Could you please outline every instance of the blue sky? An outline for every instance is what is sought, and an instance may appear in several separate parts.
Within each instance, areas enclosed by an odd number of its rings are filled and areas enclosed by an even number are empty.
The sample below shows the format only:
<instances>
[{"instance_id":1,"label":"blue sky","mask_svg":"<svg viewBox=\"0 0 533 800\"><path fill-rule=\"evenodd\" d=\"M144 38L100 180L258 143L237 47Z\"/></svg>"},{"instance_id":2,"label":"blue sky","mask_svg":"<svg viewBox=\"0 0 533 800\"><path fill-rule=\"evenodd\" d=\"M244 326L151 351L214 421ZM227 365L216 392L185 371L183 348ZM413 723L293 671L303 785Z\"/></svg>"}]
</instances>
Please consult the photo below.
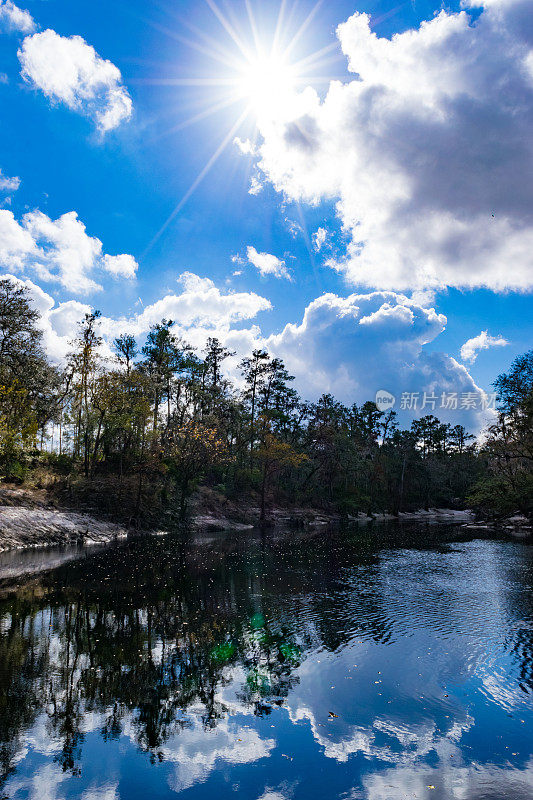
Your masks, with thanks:
<instances>
[{"instance_id":1,"label":"blue sky","mask_svg":"<svg viewBox=\"0 0 533 800\"><path fill-rule=\"evenodd\" d=\"M99 307L109 339L126 326L141 337L159 312L175 317L182 333L200 347L207 334L215 332L239 352L261 343L285 358L305 395L328 389L347 402L372 397L379 388L401 391L488 389L493 378L532 345L532 301L531 144L533 66L531 30L521 22L531 5L517 0L489 0L485 9L417 3L285 2L278 53L269 57L281 6L271 2L232 2L117 3L41 0L18 4L0 2L0 269L28 283L45 318L47 347L60 359L85 307ZM472 361L461 359L461 345L487 331L489 345ZM226 137L227 142L189 197L189 192ZM265 58L257 60L251 18ZM307 59L293 83L294 63ZM320 249L315 234L320 230L325 240ZM235 102L215 111L232 94ZM68 226L57 221L75 213ZM496 69L506 92L495 84ZM234 125L248 107L246 120Z\"/></svg>"}]
</instances>

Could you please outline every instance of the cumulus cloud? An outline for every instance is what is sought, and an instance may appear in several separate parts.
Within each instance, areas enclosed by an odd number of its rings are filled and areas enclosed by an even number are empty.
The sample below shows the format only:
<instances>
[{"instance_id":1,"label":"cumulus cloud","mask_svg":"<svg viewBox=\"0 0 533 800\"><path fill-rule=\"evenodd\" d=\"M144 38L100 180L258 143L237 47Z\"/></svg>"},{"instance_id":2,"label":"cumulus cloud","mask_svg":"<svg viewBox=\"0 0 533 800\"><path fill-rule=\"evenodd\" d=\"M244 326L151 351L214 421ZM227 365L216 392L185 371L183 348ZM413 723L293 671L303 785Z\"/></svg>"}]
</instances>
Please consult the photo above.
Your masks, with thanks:
<instances>
[{"instance_id":1,"label":"cumulus cloud","mask_svg":"<svg viewBox=\"0 0 533 800\"><path fill-rule=\"evenodd\" d=\"M292 280L290 273L284 261L271 254L264 252L258 252L252 245L247 248L247 256L248 262L254 266L259 271L262 276L270 276Z\"/></svg>"},{"instance_id":2,"label":"cumulus cloud","mask_svg":"<svg viewBox=\"0 0 533 800\"><path fill-rule=\"evenodd\" d=\"M21 181L19 177L9 177L3 174L3 173L0 167L0 192L11 193L17 190L20 186Z\"/></svg>"},{"instance_id":3,"label":"cumulus cloud","mask_svg":"<svg viewBox=\"0 0 533 800\"><path fill-rule=\"evenodd\" d=\"M138 265L135 259L130 254L123 254L115 256L111 256L106 254L103 260L104 269L116 277L121 277L131 279L135 278Z\"/></svg>"},{"instance_id":4,"label":"cumulus cloud","mask_svg":"<svg viewBox=\"0 0 533 800\"><path fill-rule=\"evenodd\" d=\"M249 188L248 193L253 196L260 194L264 188L262 183L258 176L254 175L251 179Z\"/></svg>"},{"instance_id":5,"label":"cumulus cloud","mask_svg":"<svg viewBox=\"0 0 533 800\"><path fill-rule=\"evenodd\" d=\"M481 393L466 368L446 354L427 348L445 328L447 321L445 316L420 305L403 295L390 292L374 292L369 294L355 294L342 298L333 294L326 294L313 301L306 309L301 324L288 324L281 333L270 336L266 341L268 348L277 356L283 358L290 372L296 376L299 388L304 397L315 398L324 392L330 392L345 403L362 402L373 399L380 388L390 392L398 399L394 410L399 410L403 392L416 395L416 407L407 412L414 416L431 413L456 424L460 422L478 428L481 423ZM442 393L448 395L456 392L459 399L471 392L477 396L476 408L461 410L459 401L457 410L440 409ZM424 394L428 397L435 396L434 406L427 402L423 409Z\"/></svg>"},{"instance_id":6,"label":"cumulus cloud","mask_svg":"<svg viewBox=\"0 0 533 800\"><path fill-rule=\"evenodd\" d=\"M103 329L110 337L125 332L139 336L148 331L151 326L159 322L164 318L176 321L180 332L191 333L194 345L203 346L206 338L215 330L223 336L228 335L231 325L256 317L259 312L271 309L271 304L267 299L253 292L222 292L211 279L201 277L191 272L184 272L178 280L181 287L181 292L171 292L153 303L145 306L141 313L128 317L123 317L116 319L104 318L102 322Z\"/></svg>"},{"instance_id":7,"label":"cumulus cloud","mask_svg":"<svg viewBox=\"0 0 533 800\"><path fill-rule=\"evenodd\" d=\"M0 0L0 30L4 30L8 32L13 32L17 31L26 34L31 33L35 28L35 24L31 15L28 11L20 9L10 0Z\"/></svg>"},{"instance_id":8,"label":"cumulus cloud","mask_svg":"<svg viewBox=\"0 0 533 800\"><path fill-rule=\"evenodd\" d=\"M243 155L256 155L257 153L255 145L251 141L249 138L244 140L238 137L235 137L234 144Z\"/></svg>"},{"instance_id":9,"label":"cumulus cloud","mask_svg":"<svg viewBox=\"0 0 533 800\"><path fill-rule=\"evenodd\" d=\"M74 211L66 213L54 220L38 210L25 214L19 223L10 210L0 210L0 267L20 272L33 271L41 280L59 283L72 292L86 293L103 288L90 276L97 270L105 271L117 277L134 278L137 264L131 255L109 256L103 253L102 243L98 238L89 236L83 223Z\"/></svg>"},{"instance_id":10,"label":"cumulus cloud","mask_svg":"<svg viewBox=\"0 0 533 800\"><path fill-rule=\"evenodd\" d=\"M533 172L533 29L529 22L531 6L526 0L491 0L474 22L466 8L458 13L443 11L417 28L385 39L373 33L368 15L357 12L338 28L338 37L355 79L346 83L332 82L323 100L309 87L278 117L259 121L262 138L259 166L267 179L290 200L316 204L325 200L335 201L344 230L351 236L345 257L335 264L354 283L368 287L398 290L451 286L467 288L486 287L496 291L533 289L533 183L523 178Z\"/></svg>"},{"instance_id":11,"label":"cumulus cloud","mask_svg":"<svg viewBox=\"0 0 533 800\"><path fill-rule=\"evenodd\" d=\"M79 36L64 37L49 29L25 38L18 52L23 80L40 90L53 102L62 103L71 109L92 118L102 134L112 130L132 116L132 102L127 90L123 85L120 71L113 63L100 57L96 51Z\"/></svg>"},{"instance_id":12,"label":"cumulus cloud","mask_svg":"<svg viewBox=\"0 0 533 800\"><path fill-rule=\"evenodd\" d=\"M31 234L26 230L25 226L19 224L11 211L0 209L0 265L10 269L17 270L22 268L26 259L36 253L37 249L36 245Z\"/></svg>"},{"instance_id":13,"label":"cumulus cloud","mask_svg":"<svg viewBox=\"0 0 533 800\"><path fill-rule=\"evenodd\" d=\"M510 343L501 335L495 336L490 336L486 330L480 333L479 335L468 340L463 344L460 350L462 360L470 363L474 363L480 351L496 346L499 347L506 346Z\"/></svg>"},{"instance_id":14,"label":"cumulus cloud","mask_svg":"<svg viewBox=\"0 0 533 800\"><path fill-rule=\"evenodd\" d=\"M210 279L188 272L179 277L179 291L169 293L131 315L117 318L102 316L100 326L109 354L112 340L121 333L131 333L141 342L150 327L165 318L175 320L175 332L201 351L209 336L217 336L236 355L226 361L227 374L238 380L238 362L255 348L266 348L275 356L281 357L296 379L295 384L304 399L315 400L324 392L330 392L347 405L372 400L381 388L396 396L396 410L400 410L402 393L416 394L416 406L403 412L406 418L432 413L453 424L462 423L475 430L481 429L486 417L481 408L482 391L476 385L466 368L449 356L433 349L435 340L448 324L445 316L402 295L390 292L351 295L345 298L327 293L308 304L300 324L289 324L279 333L265 336L256 324L241 325L255 319L259 313L271 309L270 301L256 293L221 290ZM76 331L77 324L91 308L77 299L57 304L47 293L30 281L25 281L41 314L47 349L56 361L63 358ZM440 405L443 392L447 396L455 393L459 401L456 409L442 409ZM476 406L460 408L462 395L475 395Z\"/></svg>"},{"instance_id":15,"label":"cumulus cloud","mask_svg":"<svg viewBox=\"0 0 533 800\"><path fill-rule=\"evenodd\" d=\"M100 330L104 338L103 355L110 355L112 339L123 333L129 333L141 339L153 325L160 322L164 318L176 321L175 330L177 334L182 335L196 347L203 348L209 336L217 335L231 348L243 354L249 353L260 339L260 330L255 326L241 330L231 327L236 324L253 318L261 311L268 310L272 307L268 300L252 292L223 292L210 280L186 271L179 278L180 291L169 293L154 303L144 306L141 312L133 315L115 318L103 315L100 320ZM70 300L58 303L34 281L8 273L1 276L19 282L29 290L35 308L39 311L46 350L54 362L61 362L70 349L70 342L75 337L78 324L92 309L91 305L77 300Z\"/></svg>"}]
</instances>

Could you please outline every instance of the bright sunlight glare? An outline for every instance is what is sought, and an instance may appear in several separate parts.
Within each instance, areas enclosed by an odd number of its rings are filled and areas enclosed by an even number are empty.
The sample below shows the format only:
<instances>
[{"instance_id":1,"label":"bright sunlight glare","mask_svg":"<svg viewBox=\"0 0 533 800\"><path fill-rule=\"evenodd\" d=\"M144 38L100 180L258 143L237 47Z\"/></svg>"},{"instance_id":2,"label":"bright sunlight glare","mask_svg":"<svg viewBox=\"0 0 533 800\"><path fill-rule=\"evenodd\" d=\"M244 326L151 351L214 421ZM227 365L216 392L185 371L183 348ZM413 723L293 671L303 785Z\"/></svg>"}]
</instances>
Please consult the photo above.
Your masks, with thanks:
<instances>
[{"instance_id":1,"label":"bright sunlight glare","mask_svg":"<svg viewBox=\"0 0 533 800\"><path fill-rule=\"evenodd\" d=\"M292 111L295 97L307 86L330 82L329 65L339 57L331 54L339 49L337 40L303 58L296 56L298 44L305 41L305 35L323 0L318 0L296 31L287 36L294 9L289 9L289 0L281 0L274 34L270 42L260 38L259 29L250 0L245 0L246 14L250 30L247 34L232 14L225 13L215 0L205 0L218 21L227 39L227 46L222 42L220 36L213 36L190 25L191 31L196 35L192 38L177 37L214 63L212 76L160 79L164 85L179 85L193 87L206 94L207 106L169 131L171 133L220 112L235 108L235 116L228 129L222 133L220 142L189 188L149 244L145 253L151 248L179 212L225 150L235 139L241 128L255 118L257 134L264 125L287 117ZM326 68L326 74L318 74L317 70ZM172 31L167 31L171 37L175 35Z\"/></svg>"},{"instance_id":2,"label":"bright sunlight glare","mask_svg":"<svg viewBox=\"0 0 533 800\"><path fill-rule=\"evenodd\" d=\"M242 69L242 75L239 81L239 87L243 97L247 99L255 114L260 117L275 114L290 98L296 90L297 78L294 66L288 63L281 55L273 54L267 56L259 55L245 64Z\"/></svg>"}]
</instances>

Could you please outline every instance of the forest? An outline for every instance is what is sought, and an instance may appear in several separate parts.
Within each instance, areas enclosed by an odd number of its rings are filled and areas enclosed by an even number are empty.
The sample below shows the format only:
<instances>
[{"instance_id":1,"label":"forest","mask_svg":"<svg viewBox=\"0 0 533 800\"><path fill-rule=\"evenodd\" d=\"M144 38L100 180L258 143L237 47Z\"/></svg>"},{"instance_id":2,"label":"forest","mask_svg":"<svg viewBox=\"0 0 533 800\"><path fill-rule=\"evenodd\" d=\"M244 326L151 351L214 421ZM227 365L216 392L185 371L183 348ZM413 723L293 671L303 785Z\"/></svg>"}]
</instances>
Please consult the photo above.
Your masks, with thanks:
<instances>
[{"instance_id":1,"label":"forest","mask_svg":"<svg viewBox=\"0 0 533 800\"><path fill-rule=\"evenodd\" d=\"M498 402L493 424L477 439L461 425L450 425L429 414L414 420L408 429L400 429L394 410L384 413L372 402L346 407L328 393L311 403L300 398L282 361L259 348L240 361L238 382L228 380L224 361L234 355L216 338L209 338L203 351L197 352L174 332L174 321L164 319L152 327L141 346L129 333L113 340L113 358L102 357L98 310L84 316L65 363L58 367L46 357L39 316L24 285L6 278L0 280L0 476L4 482L45 488L71 506L95 505L105 513L139 527L157 524L162 518L185 519L198 487L206 487L232 501L246 498L257 506L259 521L267 522L271 507L311 506L344 515L400 511L433 507L472 507L498 518L517 511L531 516L533 509L533 350L517 358L508 372L494 379Z\"/></svg>"}]
</instances>

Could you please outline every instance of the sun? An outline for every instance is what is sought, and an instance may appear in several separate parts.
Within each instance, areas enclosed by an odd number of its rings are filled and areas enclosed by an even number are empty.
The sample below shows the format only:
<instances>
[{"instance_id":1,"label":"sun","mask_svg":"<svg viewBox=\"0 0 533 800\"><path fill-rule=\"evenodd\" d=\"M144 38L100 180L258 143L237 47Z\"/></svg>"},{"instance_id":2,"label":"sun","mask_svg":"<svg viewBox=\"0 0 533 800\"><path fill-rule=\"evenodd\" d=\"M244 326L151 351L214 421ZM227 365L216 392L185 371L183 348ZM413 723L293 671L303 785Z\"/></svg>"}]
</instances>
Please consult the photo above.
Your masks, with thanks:
<instances>
[{"instance_id":1,"label":"sun","mask_svg":"<svg viewBox=\"0 0 533 800\"><path fill-rule=\"evenodd\" d=\"M298 76L295 66L287 61L282 54L273 53L268 55L258 54L242 66L242 74L238 80L238 87L243 98L247 100L253 113L259 118L266 116L272 116L282 111L298 89Z\"/></svg>"},{"instance_id":2,"label":"sun","mask_svg":"<svg viewBox=\"0 0 533 800\"><path fill-rule=\"evenodd\" d=\"M212 115L236 110L227 130L223 130L219 144L172 212L149 244L145 254L153 245L180 211L226 149L235 141L241 129L250 130L250 121L255 124L255 133L250 140L257 140L266 125L289 117L294 109L297 96L306 86L328 85L332 79L329 66L341 56L337 39L319 50L302 57L301 47L305 51L306 34L323 0L318 0L296 31L291 32L294 23L296 4L291 8L291 0L281 0L272 33L267 35L255 17L251 0L244 0L246 19L239 20L227 7L223 12L215 0L205 0L220 25L222 35L212 35L184 21L194 35L191 39L171 31L167 32L201 54L205 62L213 65L213 71L198 77L182 77L149 81L154 84L189 86L197 92L198 100L205 95L206 103L205 107L167 131L166 135L205 120Z\"/></svg>"}]
</instances>

